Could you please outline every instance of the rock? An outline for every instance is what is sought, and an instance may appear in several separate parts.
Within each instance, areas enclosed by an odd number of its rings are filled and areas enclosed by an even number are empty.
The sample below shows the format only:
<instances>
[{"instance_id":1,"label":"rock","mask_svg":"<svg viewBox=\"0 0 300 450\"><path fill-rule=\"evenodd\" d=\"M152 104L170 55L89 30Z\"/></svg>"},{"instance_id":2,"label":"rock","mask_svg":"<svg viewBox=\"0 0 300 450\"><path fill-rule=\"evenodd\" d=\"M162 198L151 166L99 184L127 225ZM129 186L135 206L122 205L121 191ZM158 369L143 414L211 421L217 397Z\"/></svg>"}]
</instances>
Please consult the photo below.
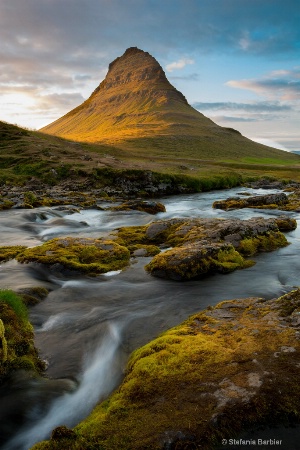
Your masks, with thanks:
<instances>
[{"instance_id":1,"label":"rock","mask_svg":"<svg viewBox=\"0 0 300 450\"><path fill-rule=\"evenodd\" d=\"M173 225L176 224L180 224L184 222L182 219L169 219L171 220L163 221L159 221L151 223L148 227L146 231L146 237L150 239L150 240L154 240L156 238Z\"/></svg>"},{"instance_id":2,"label":"rock","mask_svg":"<svg viewBox=\"0 0 300 450\"><path fill-rule=\"evenodd\" d=\"M146 212L150 214L156 214L160 212L164 212L166 211L165 206L161 203L152 201L136 200L130 200L118 206L110 208L113 210L122 210L120 211L129 210L136 210Z\"/></svg>"},{"instance_id":3,"label":"rock","mask_svg":"<svg viewBox=\"0 0 300 450\"><path fill-rule=\"evenodd\" d=\"M163 253L158 254L146 267L149 272L153 275L162 278L168 278L178 281L187 280L211 273L217 272L222 273L227 273L243 266L244 261L240 254L235 251L232 245L219 243L203 244L198 242L169 250Z\"/></svg>"},{"instance_id":4,"label":"rock","mask_svg":"<svg viewBox=\"0 0 300 450\"><path fill-rule=\"evenodd\" d=\"M129 250L113 241L102 239L80 238L63 237L50 240L39 246L28 248L17 254L16 259L22 263L37 263L46 265L53 271L71 270L75 273L85 273L93 276L110 271L121 269L128 265L130 256Z\"/></svg>"},{"instance_id":5,"label":"rock","mask_svg":"<svg viewBox=\"0 0 300 450\"><path fill-rule=\"evenodd\" d=\"M53 430L51 436L51 440L56 440L67 439L71 440L76 438L76 434L70 429L65 426L59 426Z\"/></svg>"},{"instance_id":6,"label":"rock","mask_svg":"<svg viewBox=\"0 0 300 450\"><path fill-rule=\"evenodd\" d=\"M280 230L291 230L296 228L297 224L295 220L284 216L274 219L253 218L248 220L228 219L193 219L189 220L183 219L176 219L155 222L149 225L145 233L146 238L164 246L172 246L173 248L155 256L145 269L155 276L179 281L192 279L216 272L221 273L227 273L238 268L249 267L253 262L245 260L243 256L250 256L260 251L270 251L288 244Z\"/></svg>"},{"instance_id":7,"label":"rock","mask_svg":"<svg viewBox=\"0 0 300 450\"><path fill-rule=\"evenodd\" d=\"M146 249L144 248L140 248L138 249L133 252L133 256L138 257L142 257L147 256L147 252L148 253Z\"/></svg>"},{"instance_id":8,"label":"rock","mask_svg":"<svg viewBox=\"0 0 300 450\"><path fill-rule=\"evenodd\" d=\"M213 204L213 208L227 210L231 209L250 208L270 208L271 205L274 208L278 208L287 204L288 202L288 197L283 193L279 193L275 194L271 194L251 197L241 199L240 197L232 197L222 201L215 201Z\"/></svg>"},{"instance_id":9,"label":"rock","mask_svg":"<svg viewBox=\"0 0 300 450\"><path fill-rule=\"evenodd\" d=\"M23 301L27 306L30 305L34 305L39 303L46 298L49 292L48 289L45 288L41 286L34 286L36 287L21 288L16 292L19 296L20 295Z\"/></svg>"}]
</instances>

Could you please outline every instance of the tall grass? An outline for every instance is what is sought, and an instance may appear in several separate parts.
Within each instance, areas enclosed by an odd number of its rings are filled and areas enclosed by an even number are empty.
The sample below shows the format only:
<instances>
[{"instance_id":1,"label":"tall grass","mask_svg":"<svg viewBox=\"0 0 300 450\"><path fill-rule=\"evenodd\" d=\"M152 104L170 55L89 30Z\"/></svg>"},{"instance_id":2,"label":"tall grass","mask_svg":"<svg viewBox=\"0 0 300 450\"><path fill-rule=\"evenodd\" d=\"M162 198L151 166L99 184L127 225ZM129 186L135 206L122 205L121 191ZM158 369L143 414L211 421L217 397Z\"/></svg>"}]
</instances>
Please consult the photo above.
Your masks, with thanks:
<instances>
[{"instance_id":1,"label":"tall grass","mask_svg":"<svg viewBox=\"0 0 300 450\"><path fill-rule=\"evenodd\" d=\"M4 290L0 290L0 302L6 303L7 304L13 309L16 314L23 322L27 322L28 320L28 312L26 307L21 298L11 290L6 289Z\"/></svg>"}]
</instances>

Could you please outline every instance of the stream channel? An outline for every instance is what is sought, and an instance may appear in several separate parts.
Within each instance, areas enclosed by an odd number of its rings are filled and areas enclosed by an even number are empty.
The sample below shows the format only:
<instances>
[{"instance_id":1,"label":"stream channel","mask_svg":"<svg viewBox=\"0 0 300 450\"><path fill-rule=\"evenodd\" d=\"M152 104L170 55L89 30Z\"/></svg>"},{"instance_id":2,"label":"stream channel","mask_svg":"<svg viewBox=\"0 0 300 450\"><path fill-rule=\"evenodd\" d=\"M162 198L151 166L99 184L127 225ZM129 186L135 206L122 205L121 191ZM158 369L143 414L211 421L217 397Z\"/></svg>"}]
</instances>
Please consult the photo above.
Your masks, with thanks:
<instances>
[{"instance_id":1,"label":"stream channel","mask_svg":"<svg viewBox=\"0 0 300 450\"><path fill-rule=\"evenodd\" d=\"M27 450L36 442L48 438L53 428L60 425L72 427L89 414L97 402L107 397L121 382L128 357L133 350L145 344L162 332L180 323L189 316L223 300L253 296L263 297L268 299L280 296L299 285L300 263L300 228L285 234L291 245L273 252L260 254L255 257L256 264L252 267L225 275L219 274L195 281L179 282L155 278L145 272L144 267L152 258L141 257L134 259L127 270L108 273L95 277L79 276L66 279L60 274L54 275L33 265L24 265L12 260L0 266L0 288L16 289L42 285L50 290L48 297L36 306L30 308L30 318L35 330L35 342L41 356L47 363L47 378L36 380L17 375L0 388L0 449L5 450ZM285 212L274 210L244 209L227 212L211 208L214 201L236 195L241 191L247 191L254 195L267 193L261 189L236 188L228 190L168 197L159 200L166 205L166 212L155 216L135 211L105 211L89 209L69 214L68 209L42 207L29 210L14 209L0 212L0 245L19 245L34 246L55 237L64 236L100 237L121 226L144 225L156 220L177 217L225 217L246 219L256 216L268 218L280 215ZM299 213L287 212L289 216L300 219ZM268 189L268 193L279 192Z\"/></svg>"}]
</instances>

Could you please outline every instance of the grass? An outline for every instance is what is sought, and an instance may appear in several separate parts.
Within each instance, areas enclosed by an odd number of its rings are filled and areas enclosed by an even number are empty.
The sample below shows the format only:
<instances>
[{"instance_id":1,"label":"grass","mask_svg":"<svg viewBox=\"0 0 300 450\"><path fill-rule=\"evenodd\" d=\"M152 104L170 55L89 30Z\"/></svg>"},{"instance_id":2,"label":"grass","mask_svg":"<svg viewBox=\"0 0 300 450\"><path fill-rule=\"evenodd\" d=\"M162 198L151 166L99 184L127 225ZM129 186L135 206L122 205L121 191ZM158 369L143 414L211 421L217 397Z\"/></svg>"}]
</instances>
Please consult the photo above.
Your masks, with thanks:
<instances>
[{"instance_id":1,"label":"grass","mask_svg":"<svg viewBox=\"0 0 300 450\"><path fill-rule=\"evenodd\" d=\"M48 185L64 184L67 180L75 186L85 185L88 179L89 186L99 188L118 185L121 179L140 182L142 192L150 173L152 178L151 183L157 186L163 183L169 184L169 194L178 193L185 189L191 192L199 192L214 189L223 189L239 185L246 181L264 177L275 179L300 181L300 156L277 150L275 151L276 157L270 157L274 149L247 142L242 153L240 144L232 145L228 142L220 140L221 151L211 146L208 141L202 142L184 137L176 139L166 136L144 138L127 141L125 146L92 143L76 142L38 132L29 131L0 121L0 132L3 136L0 140L0 185L17 185L24 186L33 178ZM257 145L257 155L249 161L252 145ZM92 159L83 159L86 154ZM9 203L3 207L9 207Z\"/></svg>"},{"instance_id":2,"label":"grass","mask_svg":"<svg viewBox=\"0 0 300 450\"><path fill-rule=\"evenodd\" d=\"M28 320L28 314L26 306L23 302L22 297L10 290L0 290L0 317L1 315L0 325L0 383L6 379L13 371L20 370L27 370L36 376L44 371L44 364L39 358L33 341L34 335L32 326Z\"/></svg>"},{"instance_id":3,"label":"grass","mask_svg":"<svg viewBox=\"0 0 300 450\"><path fill-rule=\"evenodd\" d=\"M28 313L27 309L22 300L21 297L14 293L13 291L9 290L1 290L0 293L0 301L5 303L10 306L20 320L24 322L28 322Z\"/></svg>"}]
</instances>

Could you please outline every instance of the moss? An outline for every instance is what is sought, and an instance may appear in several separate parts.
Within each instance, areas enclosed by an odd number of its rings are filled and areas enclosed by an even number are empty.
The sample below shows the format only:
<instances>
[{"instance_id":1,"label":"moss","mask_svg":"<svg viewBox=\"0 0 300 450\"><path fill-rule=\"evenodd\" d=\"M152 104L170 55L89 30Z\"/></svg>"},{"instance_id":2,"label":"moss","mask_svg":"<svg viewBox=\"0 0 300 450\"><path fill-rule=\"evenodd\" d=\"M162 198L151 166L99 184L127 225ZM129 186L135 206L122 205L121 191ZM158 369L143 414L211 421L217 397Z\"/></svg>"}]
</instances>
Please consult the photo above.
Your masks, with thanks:
<instances>
[{"instance_id":1,"label":"moss","mask_svg":"<svg viewBox=\"0 0 300 450\"><path fill-rule=\"evenodd\" d=\"M28 191L24 193L24 203L26 206L30 206L32 207L37 206L41 203L37 201L37 197L36 196L33 192L29 191Z\"/></svg>"},{"instance_id":2,"label":"moss","mask_svg":"<svg viewBox=\"0 0 300 450\"><path fill-rule=\"evenodd\" d=\"M300 312L300 293L299 289L292 291L289 293L284 295L277 300L277 306L279 309L280 313L283 317L287 317L292 315L293 313L295 314L299 314Z\"/></svg>"},{"instance_id":3,"label":"moss","mask_svg":"<svg viewBox=\"0 0 300 450\"><path fill-rule=\"evenodd\" d=\"M146 245L138 244L136 245L132 245L128 246L128 248L131 254L133 254L138 250L145 250L145 253L141 256L154 256L159 253L160 253L161 250L156 246L154 245Z\"/></svg>"},{"instance_id":4,"label":"moss","mask_svg":"<svg viewBox=\"0 0 300 450\"><path fill-rule=\"evenodd\" d=\"M6 210L12 208L12 206L15 204L12 201L5 199L2 197L0 197L0 210Z\"/></svg>"},{"instance_id":5,"label":"moss","mask_svg":"<svg viewBox=\"0 0 300 450\"><path fill-rule=\"evenodd\" d=\"M0 261L8 261L8 260L16 258L17 255L26 249L26 247L24 246L4 246L0 247Z\"/></svg>"},{"instance_id":6,"label":"moss","mask_svg":"<svg viewBox=\"0 0 300 450\"><path fill-rule=\"evenodd\" d=\"M27 310L20 297L12 291L8 290L0 290L0 308L1 322L3 326L2 339L2 361L0 361L0 382L13 371L22 369L30 371L36 374L41 374L44 369L44 364L39 358L35 348L33 338L34 338L33 329L28 319ZM7 345L3 345L5 339Z\"/></svg>"},{"instance_id":7,"label":"moss","mask_svg":"<svg viewBox=\"0 0 300 450\"><path fill-rule=\"evenodd\" d=\"M36 262L52 266L56 264L60 264L67 269L78 271L91 275L95 275L113 270L118 270L123 268L128 264L130 256L129 250L113 241L101 239L75 238L65 237L67 238L57 238L49 241L39 246L27 249L17 256L17 260L23 263Z\"/></svg>"},{"instance_id":8,"label":"moss","mask_svg":"<svg viewBox=\"0 0 300 450\"><path fill-rule=\"evenodd\" d=\"M133 353L128 363L124 382L106 401L96 407L93 412L74 429L74 434L63 445L71 450L102 448L106 450L132 450L172 448L199 448L211 450L223 439L227 439L252 426L271 424L277 424L286 419L300 420L300 399L299 375L300 347L294 328L283 326L280 308L287 299L285 296L277 301L271 300L266 302L261 299L229 300L193 316L181 324L171 329ZM59 450L58 443L52 440L35 445L34 450ZM299 290L291 293L289 301L299 299Z\"/></svg>"},{"instance_id":9,"label":"moss","mask_svg":"<svg viewBox=\"0 0 300 450\"><path fill-rule=\"evenodd\" d=\"M121 245L125 245L126 246L140 244L145 244L149 243L148 238L147 240L146 234L147 226L134 226L130 227L123 227L118 229L117 234L117 238L114 240Z\"/></svg>"},{"instance_id":10,"label":"moss","mask_svg":"<svg viewBox=\"0 0 300 450\"><path fill-rule=\"evenodd\" d=\"M49 292L46 288L40 286L36 286L36 287L25 288L21 289L17 294L21 296L23 303L27 306L32 306L39 303L40 302L46 298Z\"/></svg>"},{"instance_id":11,"label":"moss","mask_svg":"<svg viewBox=\"0 0 300 450\"><path fill-rule=\"evenodd\" d=\"M247 202L243 199L235 200L237 199L226 199L228 200L220 201L215 201L212 206L216 209L230 210L231 209L238 209L247 207Z\"/></svg>"},{"instance_id":12,"label":"moss","mask_svg":"<svg viewBox=\"0 0 300 450\"><path fill-rule=\"evenodd\" d=\"M146 270L157 276L167 277L176 280L189 280L204 275L217 272L222 273L228 273L236 269L245 267L245 260L231 245L225 244L212 246L202 246L198 249L189 247L177 247L155 256L150 263L145 266Z\"/></svg>"},{"instance_id":13,"label":"moss","mask_svg":"<svg viewBox=\"0 0 300 450\"><path fill-rule=\"evenodd\" d=\"M275 221L277 225L279 230L284 232L291 231L295 230L297 227L297 223L296 219L291 218L286 216L281 216L277 218L276 217Z\"/></svg>"},{"instance_id":14,"label":"moss","mask_svg":"<svg viewBox=\"0 0 300 450\"><path fill-rule=\"evenodd\" d=\"M288 245L288 242L285 236L281 232L271 231L265 234L250 238L246 238L242 240L239 245L238 250L241 254L247 256L251 256L261 251L272 251L278 248Z\"/></svg>"},{"instance_id":15,"label":"moss","mask_svg":"<svg viewBox=\"0 0 300 450\"><path fill-rule=\"evenodd\" d=\"M1 360L3 364L7 359L7 342L5 336L5 330L4 325L2 320L0 318L0 334L1 348L0 346L1 354Z\"/></svg>"}]
</instances>

